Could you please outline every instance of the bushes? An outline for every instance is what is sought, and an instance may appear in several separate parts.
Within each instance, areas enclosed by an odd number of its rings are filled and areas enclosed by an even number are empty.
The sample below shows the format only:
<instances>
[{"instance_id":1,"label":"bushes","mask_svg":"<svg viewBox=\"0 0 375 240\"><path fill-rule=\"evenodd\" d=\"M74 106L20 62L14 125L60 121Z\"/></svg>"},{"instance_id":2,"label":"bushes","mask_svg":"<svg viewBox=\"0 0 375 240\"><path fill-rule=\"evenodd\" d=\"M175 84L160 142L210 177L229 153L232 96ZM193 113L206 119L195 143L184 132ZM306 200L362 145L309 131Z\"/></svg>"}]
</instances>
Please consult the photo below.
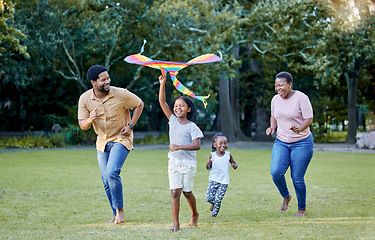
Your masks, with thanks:
<instances>
[{"instance_id":1,"label":"bushes","mask_svg":"<svg viewBox=\"0 0 375 240\"><path fill-rule=\"evenodd\" d=\"M0 149L19 148L52 148L73 146L86 145L94 145L96 140L96 136L95 132L91 129L87 131L84 131L76 127L72 127L64 129L62 133L58 133L54 134L37 136L11 137L3 139L0 139ZM168 134L161 134L156 138L151 135L147 135L142 139L134 139L134 144L169 144L169 139Z\"/></svg>"},{"instance_id":2,"label":"bushes","mask_svg":"<svg viewBox=\"0 0 375 240\"><path fill-rule=\"evenodd\" d=\"M63 129L63 132L54 134L47 135L45 134L36 136L32 135L21 137L11 137L3 139L0 139L0 149L15 148L49 148L64 147L78 145L94 145L96 138L96 136L93 130L85 131L79 129L79 128L74 127Z\"/></svg>"},{"instance_id":3,"label":"bushes","mask_svg":"<svg viewBox=\"0 0 375 240\"><path fill-rule=\"evenodd\" d=\"M36 136L25 136L21 138L15 137L0 139L0 149L13 148L47 148L60 147L64 147L68 146L65 143L64 138L65 137L61 136L54 135L50 137Z\"/></svg>"},{"instance_id":4,"label":"bushes","mask_svg":"<svg viewBox=\"0 0 375 240\"><path fill-rule=\"evenodd\" d=\"M155 138L151 135L147 135L142 139L134 139L134 144L169 144L169 138L168 134L161 134L156 138Z\"/></svg>"},{"instance_id":5,"label":"bushes","mask_svg":"<svg viewBox=\"0 0 375 240\"><path fill-rule=\"evenodd\" d=\"M340 131L342 132L336 131L330 131L332 132L325 133L319 134L321 135L316 134L316 136L314 133L314 142L319 143L344 143L346 140L347 132L345 131Z\"/></svg>"}]
</instances>

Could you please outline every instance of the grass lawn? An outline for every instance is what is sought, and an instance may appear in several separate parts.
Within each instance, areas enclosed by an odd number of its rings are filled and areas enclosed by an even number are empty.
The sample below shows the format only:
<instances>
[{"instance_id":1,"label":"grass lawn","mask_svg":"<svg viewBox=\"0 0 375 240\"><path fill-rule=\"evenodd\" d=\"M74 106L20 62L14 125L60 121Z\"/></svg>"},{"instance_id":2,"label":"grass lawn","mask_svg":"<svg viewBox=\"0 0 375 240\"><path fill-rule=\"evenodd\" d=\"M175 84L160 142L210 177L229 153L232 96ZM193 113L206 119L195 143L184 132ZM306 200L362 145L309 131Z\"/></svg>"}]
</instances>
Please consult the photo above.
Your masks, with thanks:
<instances>
[{"instance_id":1,"label":"grass lawn","mask_svg":"<svg viewBox=\"0 0 375 240\"><path fill-rule=\"evenodd\" d=\"M370 154L322 152L315 152L306 175L307 189L307 206L308 214L304 217L294 217L297 210L297 203L289 172L286 177L293 197L287 213L279 213L282 199L273 183L269 171L271 151L229 149L239 166L237 170L230 169L231 181L217 218L210 218L209 204L204 201L205 193L208 183L208 171L204 168L210 150L201 150L197 152L198 169L193 192L196 197L200 219L197 227L188 227L191 213L185 198L181 197L180 219L182 229L174 234L168 231L172 224L169 187L167 173L167 150L135 150L130 153L121 173L124 185L125 224L117 225L104 223L111 217L111 211L101 181L96 159L96 150L91 150L43 150L0 153L0 239L175 239L354 239L375 239L375 156Z\"/></svg>"}]
</instances>

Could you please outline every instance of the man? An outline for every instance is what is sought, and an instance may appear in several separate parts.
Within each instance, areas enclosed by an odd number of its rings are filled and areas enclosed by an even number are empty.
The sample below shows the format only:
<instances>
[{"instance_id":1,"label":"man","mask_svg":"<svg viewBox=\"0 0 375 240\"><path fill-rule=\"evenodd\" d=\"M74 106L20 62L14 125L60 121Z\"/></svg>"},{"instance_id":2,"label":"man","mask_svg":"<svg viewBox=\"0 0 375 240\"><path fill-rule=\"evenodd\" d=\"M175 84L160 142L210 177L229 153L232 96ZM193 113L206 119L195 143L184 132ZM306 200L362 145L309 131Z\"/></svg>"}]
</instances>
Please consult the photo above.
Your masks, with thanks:
<instances>
[{"instance_id":1,"label":"man","mask_svg":"<svg viewBox=\"0 0 375 240\"><path fill-rule=\"evenodd\" d=\"M97 157L102 179L107 196L114 215L112 219L106 222L110 223L114 222L117 224L124 222L122 181L120 175L121 169L130 150L133 150L133 129L137 122L142 112L144 104L140 98L126 89L110 86L110 78L106 68L99 65L95 65L90 67L87 73L88 81L92 84L93 88L87 91L80 96L78 107L78 119L81 129L86 130L93 126L97 136L96 146L97 152ZM133 117L130 116L130 112L133 108Z\"/></svg>"}]
</instances>

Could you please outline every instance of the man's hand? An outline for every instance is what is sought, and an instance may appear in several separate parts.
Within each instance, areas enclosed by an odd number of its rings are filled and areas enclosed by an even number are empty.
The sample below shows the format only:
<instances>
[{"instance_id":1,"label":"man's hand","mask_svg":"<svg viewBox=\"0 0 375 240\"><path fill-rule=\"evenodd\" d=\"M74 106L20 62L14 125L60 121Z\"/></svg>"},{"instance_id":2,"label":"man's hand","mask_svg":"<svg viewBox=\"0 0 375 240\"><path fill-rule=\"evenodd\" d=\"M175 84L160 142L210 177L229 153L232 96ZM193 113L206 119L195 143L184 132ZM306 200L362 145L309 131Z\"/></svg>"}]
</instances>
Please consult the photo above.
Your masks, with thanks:
<instances>
[{"instance_id":1,"label":"man's hand","mask_svg":"<svg viewBox=\"0 0 375 240\"><path fill-rule=\"evenodd\" d=\"M78 121L79 125L82 130L86 130L90 128L92 123L93 123L94 120L98 118L97 112L97 108L94 109L94 110L90 112L89 117L86 119L81 119Z\"/></svg>"},{"instance_id":2,"label":"man's hand","mask_svg":"<svg viewBox=\"0 0 375 240\"><path fill-rule=\"evenodd\" d=\"M129 136L131 134L132 130L129 125L126 125L126 126L122 128L121 133L121 134L125 136Z\"/></svg>"},{"instance_id":3,"label":"man's hand","mask_svg":"<svg viewBox=\"0 0 375 240\"><path fill-rule=\"evenodd\" d=\"M94 110L90 112L90 117L89 117L92 121L90 122L92 122L96 119L98 118L97 112L97 108L94 109Z\"/></svg>"}]
</instances>

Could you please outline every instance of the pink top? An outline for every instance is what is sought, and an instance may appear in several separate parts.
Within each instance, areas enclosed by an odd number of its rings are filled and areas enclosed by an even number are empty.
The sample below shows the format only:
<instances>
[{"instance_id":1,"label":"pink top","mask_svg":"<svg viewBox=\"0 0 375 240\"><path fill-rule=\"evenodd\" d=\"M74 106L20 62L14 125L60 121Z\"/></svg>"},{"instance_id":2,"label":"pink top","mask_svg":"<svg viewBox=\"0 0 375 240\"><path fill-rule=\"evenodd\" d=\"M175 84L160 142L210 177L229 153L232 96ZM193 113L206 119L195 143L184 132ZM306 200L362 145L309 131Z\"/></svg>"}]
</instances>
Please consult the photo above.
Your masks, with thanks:
<instances>
[{"instance_id":1,"label":"pink top","mask_svg":"<svg viewBox=\"0 0 375 240\"><path fill-rule=\"evenodd\" d=\"M288 143L296 142L304 139L308 137L311 133L309 127L299 133L294 132L289 129L293 126L298 126L302 123L304 119L313 117L313 110L308 96L303 93L299 91L295 91L292 97L285 99L276 94L271 101L271 115L276 119L277 123L277 138L281 141Z\"/></svg>"}]
</instances>

